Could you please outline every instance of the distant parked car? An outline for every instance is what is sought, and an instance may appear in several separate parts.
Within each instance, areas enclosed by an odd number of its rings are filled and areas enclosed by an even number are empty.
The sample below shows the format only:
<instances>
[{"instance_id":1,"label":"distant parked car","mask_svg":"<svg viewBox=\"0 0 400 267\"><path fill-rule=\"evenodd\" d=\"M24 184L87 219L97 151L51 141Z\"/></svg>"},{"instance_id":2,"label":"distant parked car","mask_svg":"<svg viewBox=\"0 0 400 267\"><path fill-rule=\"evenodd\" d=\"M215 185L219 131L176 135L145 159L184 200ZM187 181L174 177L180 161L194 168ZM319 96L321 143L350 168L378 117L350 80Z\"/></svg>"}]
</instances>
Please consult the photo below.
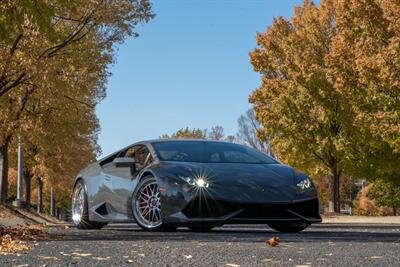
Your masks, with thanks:
<instances>
[{"instance_id":1,"label":"distant parked car","mask_svg":"<svg viewBox=\"0 0 400 267\"><path fill-rule=\"evenodd\" d=\"M136 143L112 154L90 165L78 174L74 185L72 211L73 222L80 229L98 229L110 222L135 222L142 228L150 231L173 230L180 226L186 226L195 231L204 231L229 223L264 223L276 230L284 232L300 232L312 223L321 222L316 189L308 176L276 161L272 158L253 149L241 145L223 142L198 140L180 140L162 139Z\"/></svg>"}]
</instances>

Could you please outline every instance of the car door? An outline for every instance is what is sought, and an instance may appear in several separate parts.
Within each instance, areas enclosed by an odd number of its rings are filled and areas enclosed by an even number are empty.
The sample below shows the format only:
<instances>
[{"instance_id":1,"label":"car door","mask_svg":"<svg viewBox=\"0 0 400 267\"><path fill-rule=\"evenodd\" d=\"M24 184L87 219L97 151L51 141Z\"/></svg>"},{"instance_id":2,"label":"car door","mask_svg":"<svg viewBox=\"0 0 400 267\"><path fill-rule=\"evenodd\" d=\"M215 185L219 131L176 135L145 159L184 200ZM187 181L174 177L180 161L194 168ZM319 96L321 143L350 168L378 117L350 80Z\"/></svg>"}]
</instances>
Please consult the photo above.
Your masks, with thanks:
<instances>
[{"instance_id":1,"label":"car door","mask_svg":"<svg viewBox=\"0 0 400 267\"><path fill-rule=\"evenodd\" d=\"M131 172L129 167L117 167L112 160L120 156L122 152L116 155L110 160L103 164L102 165L103 188L103 192L104 202L108 203L108 207L110 208L108 217L114 221L125 221L129 219L126 215L126 212L119 207L120 203L118 194L119 192L115 190L115 186L116 182L126 181L125 182L127 185L124 186L128 187L131 182L132 178Z\"/></svg>"},{"instance_id":2,"label":"car door","mask_svg":"<svg viewBox=\"0 0 400 267\"><path fill-rule=\"evenodd\" d=\"M136 177L141 170L146 166L150 164L153 160L150 152L145 145L136 145L129 148L125 151L120 154L119 157L129 157L133 158L136 163L136 169L134 173L131 172L130 168L121 168L120 172L113 175L113 179L114 205L118 213L124 214L128 217L131 212L131 203L130 203L132 195L137 183Z\"/></svg>"}]
</instances>

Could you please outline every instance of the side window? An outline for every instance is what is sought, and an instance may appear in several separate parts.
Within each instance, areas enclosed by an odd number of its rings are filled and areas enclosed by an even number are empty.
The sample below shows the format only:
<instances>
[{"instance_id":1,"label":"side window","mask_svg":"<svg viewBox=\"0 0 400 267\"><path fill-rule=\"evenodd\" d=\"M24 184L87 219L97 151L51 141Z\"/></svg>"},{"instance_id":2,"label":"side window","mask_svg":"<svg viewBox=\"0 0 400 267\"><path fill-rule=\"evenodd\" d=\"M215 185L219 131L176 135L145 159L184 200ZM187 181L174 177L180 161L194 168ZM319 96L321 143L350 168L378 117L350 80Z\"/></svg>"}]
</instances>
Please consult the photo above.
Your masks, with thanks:
<instances>
[{"instance_id":1,"label":"side window","mask_svg":"<svg viewBox=\"0 0 400 267\"><path fill-rule=\"evenodd\" d=\"M153 161L152 155L151 154L147 147L143 145L136 145L138 146L134 146L128 149L125 154L125 157L132 157L138 163L143 167L144 167L152 163Z\"/></svg>"}]
</instances>

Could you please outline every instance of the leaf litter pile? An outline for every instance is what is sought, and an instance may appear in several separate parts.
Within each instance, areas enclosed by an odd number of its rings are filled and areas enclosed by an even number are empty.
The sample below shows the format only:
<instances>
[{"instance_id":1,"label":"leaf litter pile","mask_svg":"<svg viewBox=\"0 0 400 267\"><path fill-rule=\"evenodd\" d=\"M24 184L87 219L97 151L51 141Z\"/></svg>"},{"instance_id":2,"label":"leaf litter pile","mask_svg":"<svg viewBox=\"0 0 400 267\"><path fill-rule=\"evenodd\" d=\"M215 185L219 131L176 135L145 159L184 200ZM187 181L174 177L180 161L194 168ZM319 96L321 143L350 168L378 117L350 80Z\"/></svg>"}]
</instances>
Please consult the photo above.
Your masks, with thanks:
<instances>
[{"instance_id":1,"label":"leaf litter pile","mask_svg":"<svg viewBox=\"0 0 400 267\"><path fill-rule=\"evenodd\" d=\"M0 252L13 252L30 249L30 246L25 241L35 241L39 239L43 240L49 238L49 234L43 231L43 225L38 225L20 226L17 228L9 227L5 227L0 225Z\"/></svg>"}]
</instances>

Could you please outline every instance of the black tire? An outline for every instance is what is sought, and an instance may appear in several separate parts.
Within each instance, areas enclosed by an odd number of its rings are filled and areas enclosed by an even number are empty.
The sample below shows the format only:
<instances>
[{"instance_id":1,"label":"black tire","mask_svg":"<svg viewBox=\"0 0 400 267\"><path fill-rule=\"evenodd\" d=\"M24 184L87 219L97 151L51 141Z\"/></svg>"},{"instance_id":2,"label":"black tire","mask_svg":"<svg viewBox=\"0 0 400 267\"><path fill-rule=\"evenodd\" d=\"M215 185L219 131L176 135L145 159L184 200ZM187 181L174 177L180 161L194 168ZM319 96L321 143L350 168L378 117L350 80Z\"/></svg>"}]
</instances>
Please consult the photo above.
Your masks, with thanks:
<instances>
[{"instance_id":1,"label":"black tire","mask_svg":"<svg viewBox=\"0 0 400 267\"><path fill-rule=\"evenodd\" d=\"M79 180L75 186L74 191L75 193L75 189L79 186L81 186L83 190L84 196L83 212L81 218L80 222L77 224L75 224L78 229L85 229L83 230L90 229L100 229L106 225L107 223L92 221L89 220L88 207L88 201L86 187L82 180Z\"/></svg>"},{"instance_id":2,"label":"black tire","mask_svg":"<svg viewBox=\"0 0 400 267\"><path fill-rule=\"evenodd\" d=\"M189 229L194 232L207 232L211 231L214 227L214 225L206 224L203 224L199 225L192 225L188 226Z\"/></svg>"},{"instance_id":3,"label":"black tire","mask_svg":"<svg viewBox=\"0 0 400 267\"><path fill-rule=\"evenodd\" d=\"M148 231L160 232L163 231L163 232L170 231L175 231L178 227L173 224L167 224L162 222L161 217L161 212L158 212L160 219L159 218L160 223L154 226L152 225L146 224L146 220L144 218L140 213L140 209L138 208L137 201L139 201L140 194L141 190L148 186L152 184L157 184L156 180L153 176L149 175L143 178L136 187L133 193L132 200L132 213L134 218L136 222L143 230ZM159 201L161 207L161 203L159 199Z\"/></svg>"},{"instance_id":4,"label":"black tire","mask_svg":"<svg viewBox=\"0 0 400 267\"><path fill-rule=\"evenodd\" d=\"M310 225L307 223L269 223L268 226L273 229L280 232L287 233L297 233L302 231L308 227Z\"/></svg>"}]
</instances>

